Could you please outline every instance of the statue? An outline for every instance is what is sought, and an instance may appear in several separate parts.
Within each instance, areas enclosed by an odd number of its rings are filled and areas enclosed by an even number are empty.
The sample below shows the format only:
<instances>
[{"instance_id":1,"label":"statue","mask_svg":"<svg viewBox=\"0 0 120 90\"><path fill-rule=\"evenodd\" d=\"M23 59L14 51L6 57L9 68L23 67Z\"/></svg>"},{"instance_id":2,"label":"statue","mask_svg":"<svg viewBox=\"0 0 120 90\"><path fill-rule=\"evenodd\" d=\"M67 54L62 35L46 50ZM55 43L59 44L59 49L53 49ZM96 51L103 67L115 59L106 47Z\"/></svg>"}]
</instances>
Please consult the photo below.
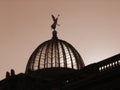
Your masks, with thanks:
<instances>
[{"instance_id":1,"label":"statue","mask_svg":"<svg viewBox=\"0 0 120 90\"><path fill-rule=\"evenodd\" d=\"M52 14L51 16L54 22L53 23L51 26L51 27L54 31L56 29L56 25L60 26L59 25L57 22L59 16L60 16L59 14L57 18L55 18Z\"/></svg>"}]
</instances>

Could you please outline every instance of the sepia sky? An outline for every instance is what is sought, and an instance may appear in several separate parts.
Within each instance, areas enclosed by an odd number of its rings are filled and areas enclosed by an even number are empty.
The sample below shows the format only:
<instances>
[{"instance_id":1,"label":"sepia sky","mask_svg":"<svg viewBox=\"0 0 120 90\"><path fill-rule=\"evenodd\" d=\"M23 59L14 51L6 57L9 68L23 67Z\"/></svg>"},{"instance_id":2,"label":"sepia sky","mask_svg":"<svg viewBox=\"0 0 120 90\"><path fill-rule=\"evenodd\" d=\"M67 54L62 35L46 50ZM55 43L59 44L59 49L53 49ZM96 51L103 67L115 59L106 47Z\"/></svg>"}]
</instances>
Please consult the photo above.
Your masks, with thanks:
<instances>
[{"instance_id":1,"label":"sepia sky","mask_svg":"<svg viewBox=\"0 0 120 90\"><path fill-rule=\"evenodd\" d=\"M10 71L11 69L15 69L16 74L20 73L25 71L26 65L29 58L32 53L36 47L46 40L51 39L52 33L52 31L50 27L53 22L50 14L54 14L56 17L59 13L60 15L58 22L61 25L57 27L58 37L60 39L64 39L75 47L83 58L85 65L86 65L100 61L116 54L120 53L120 0L0 0L0 79L4 79L6 71Z\"/></svg>"}]
</instances>

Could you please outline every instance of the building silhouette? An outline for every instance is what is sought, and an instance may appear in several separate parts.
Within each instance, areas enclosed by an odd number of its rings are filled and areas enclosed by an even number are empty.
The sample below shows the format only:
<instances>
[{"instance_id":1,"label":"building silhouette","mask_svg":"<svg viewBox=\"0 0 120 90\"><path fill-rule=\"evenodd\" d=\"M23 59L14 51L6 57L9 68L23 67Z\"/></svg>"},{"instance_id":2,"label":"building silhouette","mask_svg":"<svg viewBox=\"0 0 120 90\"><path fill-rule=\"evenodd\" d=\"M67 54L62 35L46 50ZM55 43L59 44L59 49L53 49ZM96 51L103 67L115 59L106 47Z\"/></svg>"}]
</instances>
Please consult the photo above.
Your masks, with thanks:
<instances>
[{"instance_id":1,"label":"building silhouette","mask_svg":"<svg viewBox=\"0 0 120 90\"><path fill-rule=\"evenodd\" d=\"M29 59L27 64L25 73L20 73L16 75L14 70L12 69L10 73L8 72L6 72L6 78L0 81L0 90L119 90L120 88L120 84L119 86L120 80L120 54L115 55L99 62L97 63L95 63L85 66L82 58L76 49L69 43L65 41L58 38L57 36L57 32L54 27L51 39L44 42L37 47L32 54Z\"/></svg>"}]
</instances>

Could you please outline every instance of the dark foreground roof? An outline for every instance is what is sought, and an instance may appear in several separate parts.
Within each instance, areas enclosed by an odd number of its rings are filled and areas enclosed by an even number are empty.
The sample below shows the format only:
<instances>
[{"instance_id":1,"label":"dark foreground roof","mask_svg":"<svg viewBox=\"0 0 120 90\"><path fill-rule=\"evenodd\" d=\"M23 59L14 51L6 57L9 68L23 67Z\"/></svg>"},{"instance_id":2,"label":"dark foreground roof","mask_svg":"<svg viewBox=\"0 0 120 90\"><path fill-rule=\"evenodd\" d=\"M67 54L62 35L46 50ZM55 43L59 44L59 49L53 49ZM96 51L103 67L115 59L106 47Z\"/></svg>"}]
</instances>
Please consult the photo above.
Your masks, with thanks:
<instances>
[{"instance_id":1,"label":"dark foreground roof","mask_svg":"<svg viewBox=\"0 0 120 90\"><path fill-rule=\"evenodd\" d=\"M73 70L69 69L68 71L69 73L60 73L59 72L61 69L61 72L63 72L65 69L67 72L67 69L61 68L55 68L50 72L46 72L48 71L46 69L44 75L42 73L40 77L35 76L38 74L35 74L40 72L32 72L28 74L20 74L12 76L9 77L5 79L0 82L0 90L117 90L115 89L120 90L120 84L119 86L120 80L120 54L114 56L97 63L92 64L87 66L80 70ZM58 75L51 77L49 75L50 75L49 73L52 73L52 72L53 71L58 72L59 74L59 77ZM48 75L47 77L47 73Z\"/></svg>"}]
</instances>

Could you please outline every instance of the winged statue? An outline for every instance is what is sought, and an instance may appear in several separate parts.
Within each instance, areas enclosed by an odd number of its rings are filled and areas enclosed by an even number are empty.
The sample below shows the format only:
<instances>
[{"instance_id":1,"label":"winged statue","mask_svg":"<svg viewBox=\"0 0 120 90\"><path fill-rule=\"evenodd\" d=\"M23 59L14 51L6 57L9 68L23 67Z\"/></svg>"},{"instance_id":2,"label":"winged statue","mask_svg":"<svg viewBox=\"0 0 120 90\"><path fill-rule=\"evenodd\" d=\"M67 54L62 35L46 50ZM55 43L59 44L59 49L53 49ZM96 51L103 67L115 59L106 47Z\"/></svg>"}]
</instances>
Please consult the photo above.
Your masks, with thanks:
<instances>
[{"instance_id":1,"label":"winged statue","mask_svg":"<svg viewBox=\"0 0 120 90\"><path fill-rule=\"evenodd\" d=\"M57 24L58 18L60 15L56 16L58 17L56 19L54 15L51 15L51 16L53 20L53 24L51 26L52 29L55 30L57 25L59 26L58 22Z\"/></svg>"}]
</instances>

